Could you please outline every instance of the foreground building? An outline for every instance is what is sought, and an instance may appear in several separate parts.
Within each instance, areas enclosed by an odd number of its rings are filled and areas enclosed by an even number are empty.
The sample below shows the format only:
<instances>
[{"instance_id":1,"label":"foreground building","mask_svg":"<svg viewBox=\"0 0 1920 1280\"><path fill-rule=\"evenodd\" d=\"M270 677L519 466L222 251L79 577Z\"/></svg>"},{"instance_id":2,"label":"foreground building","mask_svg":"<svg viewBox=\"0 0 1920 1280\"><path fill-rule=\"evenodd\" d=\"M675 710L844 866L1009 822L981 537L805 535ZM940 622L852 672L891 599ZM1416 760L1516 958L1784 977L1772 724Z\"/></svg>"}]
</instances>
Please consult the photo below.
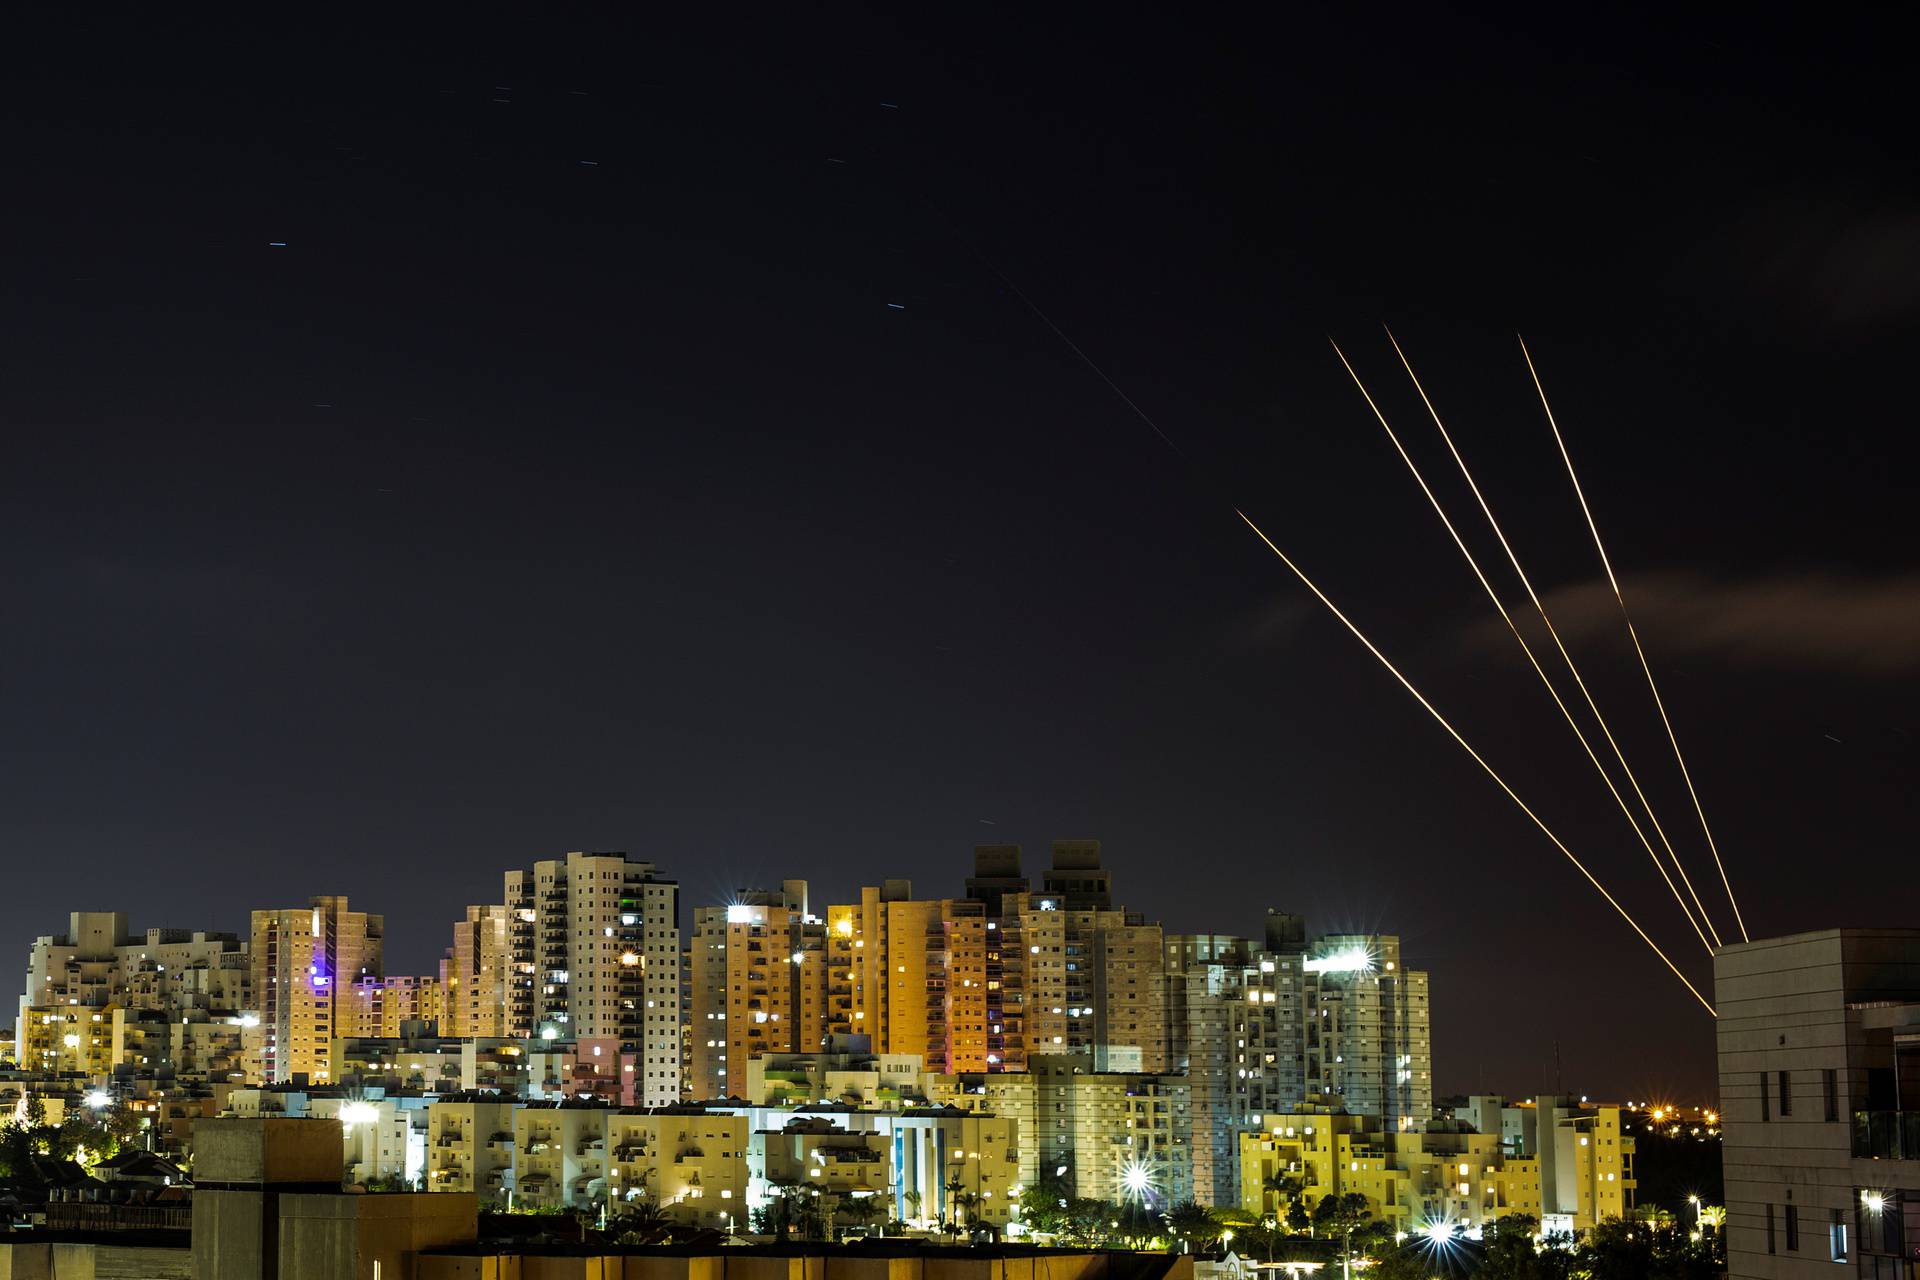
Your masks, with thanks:
<instances>
[{"instance_id":1,"label":"foreground building","mask_svg":"<svg viewBox=\"0 0 1920 1280\"><path fill-rule=\"evenodd\" d=\"M1834 929L1727 946L1715 953L1715 988L1729 1276L1734 1280L1784 1280L1835 1274L1836 1262L1875 1280L1909 1280L1920 1263L1920 930Z\"/></svg>"}]
</instances>

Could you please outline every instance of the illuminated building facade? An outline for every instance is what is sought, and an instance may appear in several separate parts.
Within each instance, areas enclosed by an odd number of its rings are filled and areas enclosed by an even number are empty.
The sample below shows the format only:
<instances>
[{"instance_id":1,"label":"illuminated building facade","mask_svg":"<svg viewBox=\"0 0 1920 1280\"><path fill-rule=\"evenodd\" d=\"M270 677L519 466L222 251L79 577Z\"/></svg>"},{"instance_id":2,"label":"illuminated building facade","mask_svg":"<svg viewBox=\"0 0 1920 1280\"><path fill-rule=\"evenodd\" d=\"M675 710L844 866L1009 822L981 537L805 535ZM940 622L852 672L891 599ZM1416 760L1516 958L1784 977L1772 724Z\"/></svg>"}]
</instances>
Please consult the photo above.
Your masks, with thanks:
<instances>
[{"instance_id":1,"label":"illuminated building facade","mask_svg":"<svg viewBox=\"0 0 1920 1280\"><path fill-rule=\"evenodd\" d=\"M1356 1193L1367 1197L1371 1214L1400 1231L1415 1233L1436 1226L1479 1227L1512 1213L1536 1217L1548 1231L1585 1232L1602 1221L1625 1218L1634 1205L1633 1139L1623 1133L1621 1107L1576 1105L1570 1099L1544 1097L1510 1108L1498 1097L1479 1097L1454 1112L1459 1122L1408 1130L1383 1123L1380 1118L1346 1113L1328 1100L1262 1116L1260 1127L1240 1134L1238 1207L1258 1217L1285 1220L1291 1197L1278 1186L1281 1178L1295 1179L1302 1207L1309 1212L1324 1196Z\"/></svg>"},{"instance_id":2,"label":"illuminated building facade","mask_svg":"<svg viewBox=\"0 0 1920 1280\"><path fill-rule=\"evenodd\" d=\"M419 1033L430 1034L438 1029L443 1016L443 993L438 979L397 975L385 977L363 976L343 987L334 1033L335 1037L400 1037L408 1032L412 1023Z\"/></svg>"},{"instance_id":3,"label":"illuminated building facade","mask_svg":"<svg viewBox=\"0 0 1920 1280\"><path fill-rule=\"evenodd\" d=\"M507 911L505 905L477 905L467 907L464 918L454 924L451 944L441 962L440 973L442 992L441 1034L452 1037L497 1037L505 1034L507 1022L507 991L512 958L509 942Z\"/></svg>"},{"instance_id":4,"label":"illuminated building facade","mask_svg":"<svg viewBox=\"0 0 1920 1280\"><path fill-rule=\"evenodd\" d=\"M630 861L625 854L570 852L563 858L537 862L531 870L506 872L504 902L511 956L506 1002L508 1035L552 1039L613 1038L637 1055L638 1094L651 1106L678 1101L681 1093L681 964L677 882L661 876L653 863Z\"/></svg>"},{"instance_id":5,"label":"illuminated building facade","mask_svg":"<svg viewBox=\"0 0 1920 1280\"><path fill-rule=\"evenodd\" d=\"M351 911L346 897L312 897L305 908L253 911L250 950L253 988L260 1008L254 1033L260 1078L275 1085L303 1076L317 1083L330 1079L331 1045L347 1006L346 988L364 978L382 976L384 920L381 916Z\"/></svg>"},{"instance_id":6,"label":"illuminated building facade","mask_svg":"<svg viewBox=\"0 0 1920 1280\"><path fill-rule=\"evenodd\" d=\"M1034 1185L1042 1177L1061 1179L1067 1195L1112 1200L1144 1195L1158 1210L1193 1198L1192 1127L1189 1081L1182 1075L1097 1071L1089 1054L1042 1054L1030 1059L1026 1073L997 1073L958 1077L957 1090L974 1098L985 1112L1013 1121L1017 1147L1017 1177L1021 1185Z\"/></svg>"},{"instance_id":7,"label":"illuminated building facade","mask_svg":"<svg viewBox=\"0 0 1920 1280\"><path fill-rule=\"evenodd\" d=\"M805 881L786 881L780 891L742 890L728 904L694 909L687 960L690 997L686 1089L694 1100L718 1100L741 1093L748 1063L765 1053L817 1051L826 1035L828 988L827 925L809 914Z\"/></svg>"},{"instance_id":8,"label":"illuminated building facade","mask_svg":"<svg viewBox=\"0 0 1920 1280\"><path fill-rule=\"evenodd\" d=\"M1396 1130L1419 1129L1433 1113L1427 973L1404 968L1398 938L1388 935L1331 935L1309 942L1300 917L1270 911L1262 940L1180 934L1166 939L1168 1038L1173 1067L1187 1071L1194 1088L1196 1198L1207 1204L1231 1204L1239 1199L1239 1134L1258 1127L1260 1116L1302 1104L1315 1094L1334 1097L1353 1114L1378 1116Z\"/></svg>"},{"instance_id":9,"label":"illuminated building facade","mask_svg":"<svg viewBox=\"0 0 1920 1280\"><path fill-rule=\"evenodd\" d=\"M38 937L30 949L16 1042L24 1046L29 1033L24 1016L29 1009L103 1009L110 1005L129 1011L152 1013L159 1022L232 1025L253 1008L254 992L246 944L235 934L165 929L131 933L125 912L75 912L70 915L67 933ZM188 1071L199 1056L175 1054L175 1071Z\"/></svg>"}]
</instances>

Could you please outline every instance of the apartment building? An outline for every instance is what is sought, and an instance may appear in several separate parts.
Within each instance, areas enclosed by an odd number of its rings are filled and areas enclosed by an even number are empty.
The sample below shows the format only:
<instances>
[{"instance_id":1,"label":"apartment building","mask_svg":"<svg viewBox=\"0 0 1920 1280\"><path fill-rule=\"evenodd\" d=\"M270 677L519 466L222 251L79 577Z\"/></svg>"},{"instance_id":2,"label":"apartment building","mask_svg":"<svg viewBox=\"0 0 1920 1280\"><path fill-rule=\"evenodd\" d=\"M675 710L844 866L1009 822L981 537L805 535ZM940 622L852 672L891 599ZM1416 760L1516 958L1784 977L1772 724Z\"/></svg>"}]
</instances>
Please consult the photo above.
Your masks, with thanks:
<instances>
[{"instance_id":1,"label":"apartment building","mask_svg":"<svg viewBox=\"0 0 1920 1280\"><path fill-rule=\"evenodd\" d=\"M515 1207L552 1207L587 1206L605 1201L608 1191L606 1116L611 1108L595 1103L529 1102L514 1112Z\"/></svg>"},{"instance_id":2,"label":"apartment building","mask_svg":"<svg viewBox=\"0 0 1920 1280\"><path fill-rule=\"evenodd\" d=\"M621 1203L642 1200L657 1203L668 1217L684 1224L745 1231L751 1227L744 1217L747 1198L750 1119L746 1113L710 1110L697 1104L648 1110L629 1109L607 1114L608 1191L616 1210Z\"/></svg>"},{"instance_id":3,"label":"apartment building","mask_svg":"<svg viewBox=\"0 0 1920 1280\"><path fill-rule=\"evenodd\" d=\"M1633 1139L1623 1133L1620 1106L1580 1106L1565 1098L1545 1097L1510 1106L1497 1097L1481 1097L1454 1111L1458 1119L1408 1131L1371 1116L1349 1114L1326 1098L1262 1117L1262 1128L1239 1135L1240 1208L1263 1217L1285 1217L1289 1199L1276 1185L1280 1177L1298 1180L1303 1207L1310 1211L1325 1195L1364 1194L1374 1215L1400 1231L1417 1232L1439 1224L1475 1228L1512 1213L1534 1216L1548 1232L1585 1232L1604 1220L1625 1218L1634 1206Z\"/></svg>"},{"instance_id":4,"label":"apartment building","mask_svg":"<svg viewBox=\"0 0 1920 1280\"><path fill-rule=\"evenodd\" d=\"M514 1148L514 1116L522 1103L495 1094L455 1094L436 1101L427 1114L427 1190L474 1193L485 1206L503 1206L513 1189Z\"/></svg>"},{"instance_id":5,"label":"apartment building","mask_svg":"<svg viewBox=\"0 0 1920 1280\"><path fill-rule=\"evenodd\" d=\"M1178 935L1165 940L1168 1041L1173 1068L1185 1070L1194 1086L1196 1197L1205 1204L1233 1204L1239 1195L1239 1134L1257 1129L1262 1115L1296 1107L1315 1095L1335 1097L1350 1113L1380 1116L1399 1131L1421 1130L1432 1114L1431 1055L1428 974L1404 967L1398 938L1388 935L1328 935L1308 942L1301 917L1269 911L1264 937L1257 940L1215 935Z\"/></svg>"},{"instance_id":6,"label":"apartment building","mask_svg":"<svg viewBox=\"0 0 1920 1280\"><path fill-rule=\"evenodd\" d=\"M511 955L505 1011L508 1035L549 1039L614 1038L637 1055L638 1095L653 1106L678 1101L682 1090L681 963L677 882L662 876L653 863L629 860L624 853L569 852L564 858L539 861L530 870L505 873L505 909Z\"/></svg>"},{"instance_id":7,"label":"apartment building","mask_svg":"<svg viewBox=\"0 0 1920 1280\"><path fill-rule=\"evenodd\" d=\"M463 918L454 924L451 943L440 965L442 999L441 1034L454 1037L496 1038L506 1033L508 981L512 965L506 906L502 905L468 905Z\"/></svg>"},{"instance_id":8,"label":"apartment building","mask_svg":"<svg viewBox=\"0 0 1920 1280\"><path fill-rule=\"evenodd\" d=\"M259 1007L254 1056L262 1080L281 1084L301 1075L317 1083L331 1078L331 1045L347 1007L345 990L360 979L383 977L383 917L350 910L347 897L312 897L305 908L253 911L250 950L252 985Z\"/></svg>"},{"instance_id":9,"label":"apartment building","mask_svg":"<svg viewBox=\"0 0 1920 1280\"><path fill-rule=\"evenodd\" d=\"M27 1009L118 1007L156 1012L166 1021L235 1019L253 1008L252 974L245 942L235 934L155 928L134 935L124 912L73 912L66 933L37 937L29 951L25 988L19 1006L23 1016ZM26 1027L15 1024L16 1045L27 1040Z\"/></svg>"},{"instance_id":10,"label":"apartment building","mask_svg":"<svg viewBox=\"0 0 1920 1280\"><path fill-rule=\"evenodd\" d=\"M438 978L399 976L376 977L371 975L359 977L342 987L334 1036L366 1038L403 1036L409 1032L430 1033L437 1031L443 1019L443 991Z\"/></svg>"},{"instance_id":11,"label":"apartment building","mask_svg":"<svg viewBox=\"0 0 1920 1280\"><path fill-rule=\"evenodd\" d=\"M957 1077L958 1091L976 1098L983 1112L1012 1122L1015 1146L1016 1182L1033 1186L1043 1177L1061 1179L1069 1195L1112 1200L1139 1193L1142 1178L1151 1203L1162 1208L1194 1197L1190 1137L1192 1125L1189 1082L1181 1075L1096 1071L1089 1054L1057 1054L1030 1058L1027 1073L996 1073Z\"/></svg>"},{"instance_id":12,"label":"apartment building","mask_svg":"<svg viewBox=\"0 0 1920 1280\"><path fill-rule=\"evenodd\" d=\"M826 923L809 914L806 881L786 881L779 891L740 890L728 904L694 909L686 961L689 978L687 1092L695 1099L722 1099L739 1093L749 1061L767 1053L817 1050L826 1034L829 975Z\"/></svg>"},{"instance_id":13,"label":"apartment building","mask_svg":"<svg viewBox=\"0 0 1920 1280\"><path fill-rule=\"evenodd\" d=\"M1729 1277L1733 1280L1775 1280L1834 1275L1836 1263L1875 1280L1906 1280L1920 1270L1920 929L1831 929L1726 946L1715 954L1715 995Z\"/></svg>"}]
</instances>

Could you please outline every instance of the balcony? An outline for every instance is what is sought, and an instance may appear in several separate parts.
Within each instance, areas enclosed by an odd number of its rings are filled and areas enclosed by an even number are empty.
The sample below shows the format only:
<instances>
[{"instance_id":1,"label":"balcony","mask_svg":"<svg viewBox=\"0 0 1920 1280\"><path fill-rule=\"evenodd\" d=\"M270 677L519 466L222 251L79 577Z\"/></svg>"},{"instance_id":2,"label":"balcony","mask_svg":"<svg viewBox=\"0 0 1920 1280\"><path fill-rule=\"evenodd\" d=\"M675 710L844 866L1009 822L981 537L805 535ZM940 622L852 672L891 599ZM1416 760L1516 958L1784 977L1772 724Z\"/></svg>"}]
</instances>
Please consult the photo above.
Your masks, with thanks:
<instances>
[{"instance_id":1,"label":"balcony","mask_svg":"<svg viewBox=\"0 0 1920 1280\"><path fill-rule=\"evenodd\" d=\"M1852 1155L1861 1158L1903 1160L1920 1160L1920 1111L1857 1111L1853 1115Z\"/></svg>"}]
</instances>

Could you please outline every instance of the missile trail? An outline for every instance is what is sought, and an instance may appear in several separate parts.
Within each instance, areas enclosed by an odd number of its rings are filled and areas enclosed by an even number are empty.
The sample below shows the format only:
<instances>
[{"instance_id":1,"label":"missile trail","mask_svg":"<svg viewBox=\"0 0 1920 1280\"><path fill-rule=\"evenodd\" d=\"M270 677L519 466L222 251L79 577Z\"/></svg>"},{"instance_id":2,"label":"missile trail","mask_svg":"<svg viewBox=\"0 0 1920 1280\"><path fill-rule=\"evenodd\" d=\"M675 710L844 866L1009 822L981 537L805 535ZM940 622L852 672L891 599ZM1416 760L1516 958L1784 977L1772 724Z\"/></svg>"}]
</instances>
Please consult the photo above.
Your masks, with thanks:
<instances>
[{"instance_id":1,"label":"missile trail","mask_svg":"<svg viewBox=\"0 0 1920 1280\"><path fill-rule=\"evenodd\" d=\"M1459 451L1390 328L1386 333L1403 365L1534 606L1556 648L1600 728L1624 774L1679 875L1716 947L1722 941L1679 857L1595 701L1510 544ZM1662 876L1672 883L1662 865Z\"/></svg>"},{"instance_id":2,"label":"missile trail","mask_svg":"<svg viewBox=\"0 0 1920 1280\"><path fill-rule=\"evenodd\" d=\"M1675 898L1709 955L1718 941L1710 942L1693 912L1579 724L1543 668L1536 655L1427 482L1338 344L1329 342L1432 507L1557 706Z\"/></svg>"},{"instance_id":3,"label":"missile trail","mask_svg":"<svg viewBox=\"0 0 1920 1280\"><path fill-rule=\"evenodd\" d=\"M1402 673L1298 566L1237 506L1235 512L1267 547L1385 668L1396 680L1482 768L1520 809L1566 857L1679 979L1711 1015L1717 1017L1717 1012L1679 968L1576 856L1498 773Z\"/></svg>"},{"instance_id":4,"label":"missile trail","mask_svg":"<svg viewBox=\"0 0 1920 1280\"><path fill-rule=\"evenodd\" d=\"M1691 798L1744 941L1751 941L1699 797L1650 667L1587 501L1535 367L1523 339L1516 335L1551 429L1586 519L1602 564L1614 593L1629 635Z\"/></svg>"},{"instance_id":5,"label":"missile trail","mask_svg":"<svg viewBox=\"0 0 1920 1280\"><path fill-rule=\"evenodd\" d=\"M1236 505L1232 509L1255 534L1395 677L1471 756L1558 848L1709 1013L1717 1019L1717 1011L1641 926L1494 770L1451 725L1317 587ZM1164 444L1192 465L1187 453L1073 340L995 264L976 248L976 255L1042 323L1060 339Z\"/></svg>"}]
</instances>

